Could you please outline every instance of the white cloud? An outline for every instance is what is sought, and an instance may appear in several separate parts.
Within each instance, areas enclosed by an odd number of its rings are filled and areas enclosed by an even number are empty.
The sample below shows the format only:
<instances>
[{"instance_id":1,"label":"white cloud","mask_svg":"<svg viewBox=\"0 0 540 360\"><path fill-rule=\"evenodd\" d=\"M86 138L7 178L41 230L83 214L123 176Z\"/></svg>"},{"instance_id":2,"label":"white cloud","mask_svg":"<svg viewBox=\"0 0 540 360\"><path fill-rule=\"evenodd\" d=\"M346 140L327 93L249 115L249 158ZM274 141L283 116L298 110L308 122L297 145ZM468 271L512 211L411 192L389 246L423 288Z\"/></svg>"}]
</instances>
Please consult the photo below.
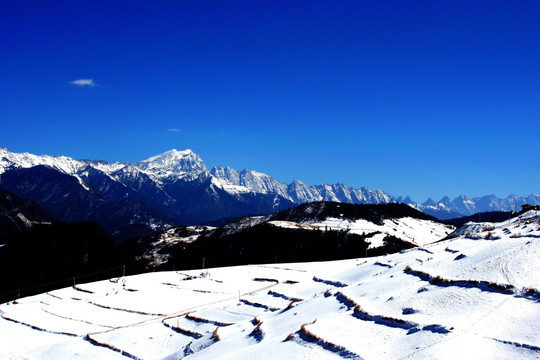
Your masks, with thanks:
<instances>
[{"instance_id":1,"label":"white cloud","mask_svg":"<svg viewBox=\"0 0 540 360\"><path fill-rule=\"evenodd\" d=\"M170 132L180 132L180 129L175 128L171 128L166 131Z\"/></svg>"},{"instance_id":2,"label":"white cloud","mask_svg":"<svg viewBox=\"0 0 540 360\"><path fill-rule=\"evenodd\" d=\"M100 86L92 79L78 79L76 80L70 81L70 84L75 85L81 87L86 87L84 86L91 87Z\"/></svg>"}]
</instances>

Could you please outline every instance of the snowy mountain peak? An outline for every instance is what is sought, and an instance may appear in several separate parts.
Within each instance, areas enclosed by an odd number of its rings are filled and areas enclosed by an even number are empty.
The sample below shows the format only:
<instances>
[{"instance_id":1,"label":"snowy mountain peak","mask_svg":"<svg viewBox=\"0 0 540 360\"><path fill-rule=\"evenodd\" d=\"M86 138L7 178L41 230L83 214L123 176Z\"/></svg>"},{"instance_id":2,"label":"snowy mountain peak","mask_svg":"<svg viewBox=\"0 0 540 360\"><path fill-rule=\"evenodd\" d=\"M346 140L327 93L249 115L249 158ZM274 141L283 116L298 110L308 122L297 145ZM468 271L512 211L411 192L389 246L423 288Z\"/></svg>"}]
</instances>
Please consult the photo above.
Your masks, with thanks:
<instances>
[{"instance_id":1,"label":"snowy mountain peak","mask_svg":"<svg viewBox=\"0 0 540 360\"><path fill-rule=\"evenodd\" d=\"M157 180L184 178L189 175L190 178L196 177L202 173L209 172L201 157L190 150L177 151L175 148L161 154L151 157L136 164L139 167Z\"/></svg>"},{"instance_id":2,"label":"snowy mountain peak","mask_svg":"<svg viewBox=\"0 0 540 360\"><path fill-rule=\"evenodd\" d=\"M193 155L194 155L193 151L190 149L188 149L180 151L176 149L172 149L165 152L151 157L147 159L140 162L141 163L151 163L159 161L163 159L173 159L177 158L178 159Z\"/></svg>"},{"instance_id":3,"label":"snowy mountain peak","mask_svg":"<svg viewBox=\"0 0 540 360\"><path fill-rule=\"evenodd\" d=\"M296 179L295 180L294 179L290 185L301 186L306 186L308 185L303 182L303 181Z\"/></svg>"},{"instance_id":4,"label":"snowy mountain peak","mask_svg":"<svg viewBox=\"0 0 540 360\"><path fill-rule=\"evenodd\" d=\"M407 196L404 198L400 196L397 200L397 202L402 203L409 205L413 205L416 203L408 196Z\"/></svg>"},{"instance_id":5,"label":"snowy mountain peak","mask_svg":"<svg viewBox=\"0 0 540 360\"><path fill-rule=\"evenodd\" d=\"M447 196L444 196L440 201L439 203L442 203L446 205L446 204L450 204L451 203L451 199Z\"/></svg>"}]
</instances>

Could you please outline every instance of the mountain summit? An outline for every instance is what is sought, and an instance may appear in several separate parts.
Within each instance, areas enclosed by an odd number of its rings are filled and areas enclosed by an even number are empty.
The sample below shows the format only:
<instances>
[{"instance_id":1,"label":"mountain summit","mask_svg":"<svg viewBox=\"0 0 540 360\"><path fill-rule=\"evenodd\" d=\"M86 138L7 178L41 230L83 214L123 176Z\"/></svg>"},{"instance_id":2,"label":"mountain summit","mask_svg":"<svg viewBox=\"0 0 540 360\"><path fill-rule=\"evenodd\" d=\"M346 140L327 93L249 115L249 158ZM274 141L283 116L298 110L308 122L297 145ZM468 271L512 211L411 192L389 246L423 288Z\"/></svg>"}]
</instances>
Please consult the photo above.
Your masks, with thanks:
<instances>
[{"instance_id":1,"label":"mountain summit","mask_svg":"<svg viewBox=\"0 0 540 360\"><path fill-rule=\"evenodd\" d=\"M195 178L202 173L209 172L201 157L189 149L182 151L173 149L159 155L151 157L136 164L139 168L159 181L170 180L176 180L181 179L187 176L192 179Z\"/></svg>"}]
</instances>

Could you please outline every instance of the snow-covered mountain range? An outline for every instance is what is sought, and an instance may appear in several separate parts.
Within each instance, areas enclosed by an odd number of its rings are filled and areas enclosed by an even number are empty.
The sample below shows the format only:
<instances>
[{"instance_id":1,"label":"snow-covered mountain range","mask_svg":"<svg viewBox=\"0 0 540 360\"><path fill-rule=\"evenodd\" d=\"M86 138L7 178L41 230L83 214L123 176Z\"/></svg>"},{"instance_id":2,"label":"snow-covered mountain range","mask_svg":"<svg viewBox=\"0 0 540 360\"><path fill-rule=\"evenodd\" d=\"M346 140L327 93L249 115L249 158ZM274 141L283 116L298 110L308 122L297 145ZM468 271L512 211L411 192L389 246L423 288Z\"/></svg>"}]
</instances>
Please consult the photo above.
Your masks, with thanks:
<instances>
[{"instance_id":1,"label":"snow-covered mountain range","mask_svg":"<svg viewBox=\"0 0 540 360\"><path fill-rule=\"evenodd\" d=\"M405 198L398 197L396 201L408 204L426 213L434 216L440 219L448 219L475 214L476 213L498 211L514 212L519 211L524 204L536 205L540 204L540 195L531 194L527 196L518 196L513 194L504 199L491 195L471 198L465 195L461 195L452 200L447 195L438 201L429 198L423 203L415 203L409 197Z\"/></svg>"},{"instance_id":2,"label":"snow-covered mountain range","mask_svg":"<svg viewBox=\"0 0 540 360\"><path fill-rule=\"evenodd\" d=\"M225 180L232 184L245 187L251 191L258 193L272 193L277 194L291 201L296 204L318 201L332 201L359 204L377 204L394 202L394 198L381 190L371 190L364 188L355 189L340 183L329 185L325 184L310 186L299 180L294 180L290 185L285 184L266 174L247 169L241 171L230 168L217 166L212 169L211 173L217 178Z\"/></svg>"},{"instance_id":3,"label":"snow-covered mountain range","mask_svg":"<svg viewBox=\"0 0 540 360\"><path fill-rule=\"evenodd\" d=\"M350 188L342 184L309 186L299 181L286 185L267 175L250 170L239 171L229 168L217 167L209 171L201 158L191 150L172 150L136 163L126 163L89 160L77 160L63 156L34 155L27 153L13 153L4 148L0 148L0 188L37 203L56 218L67 221L80 220L95 220L109 231L117 231L122 227L128 225L145 224L154 229L163 229L179 223L194 224L255 214L266 214L291 207L296 204L310 201L325 200L355 203L388 203L393 201L392 197L382 191Z\"/></svg>"},{"instance_id":4,"label":"snow-covered mountain range","mask_svg":"<svg viewBox=\"0 0 540 360\"><path fill-rule=\"evenodd\" d=\"M448 218L466 215L481 211L512 210L526 203L540 204L540 196L517 197L513 195L504 200L492 196L470 199L464 195L452 200L446 197L437 202L430 199L422 204L412 202L409 198L396 198L382 191L350 187L343 184L308 185L297 179L288 185L266 174L247 169L241 171L227 167L218 166L209 170L199 155L190 150L172 150L136 163L107 162L96 160L77 160L63 156L34 155L27 153L14 153L5 148L0 148L0 188L35 202L55 218L66 221L83 220L98 221L108 232L118 232L127 227L143 224L152 229L161 230L177 224L196 224L255 214L266 214L289 208L302 203L317 201L332 201L359 204L384 204L394 202L404 202L422 211L440 218Z\"/></svg>"},{"instance_id":5,"label":"snow-covered mountain range","mask_svg":"<svg viewBox=\"0 0 540 360\"><path fill-rule=\"evenodd\" d=\"M68 175L76 177L84 187L90 170L96 170L105 174L112 179L130 188L138 186L131 180L138 179L140 184L146 176L161 187L165 184L180 180L189 181L202 177L212 177L212 184L231 193L275 194L296 204L315 201L334 201L352 203L386 203L393 202L394 198L380 190L356 189L341 184L309 186L298 180L289 185L283 183L268 175L255 171L247 169L241 171L226 167L216 166L210 172L201 158L191 150L178 151L174 149L134 164L127 163L81 160L76 160L63 156L51 156L45 155L39 156L27 153L13 153L4 148L0 148L0 174L12 169L23 168L29 168L40 165L45 165Z\"/></svg>"},{"instance_id":6,"label":"snow-covered mountain range","mask_svg":"<svg viewBox=\"0 0 540 360\"><path fill-rule=\"evenodd\" d=\"M190 150L180 151L172 150L137 163L110 163L102 161L78 160L62 156L41 156L25 153L13 153L2 147L0 151L0 188L37 203L54 217L64 221L85 220L97 221L109 231L117 231L127 225L144 224L154 229L163 229L179 223L193 224L258 213L269 213L280 207L286 208L294 205L291 201L272 193L259 193L214 176L210 173L201 158Z\"/></svg>"},{"instance_id":7,"label":"snow-covered mountain range","mask_svg":"<svg viewBox=\"0 0 540 360\"><path fill-rule=\"evenodd\" d=\"M530 211L520 216L501 223L469 223L443 240L387 256L324 262L253 265L186 271L155 272L72 286L0 305L0 357L14 359L199 359L470 359L538 359L540 355L540 287L538 255L540 251L540 212Z\"/></svg>"}]
</instances>

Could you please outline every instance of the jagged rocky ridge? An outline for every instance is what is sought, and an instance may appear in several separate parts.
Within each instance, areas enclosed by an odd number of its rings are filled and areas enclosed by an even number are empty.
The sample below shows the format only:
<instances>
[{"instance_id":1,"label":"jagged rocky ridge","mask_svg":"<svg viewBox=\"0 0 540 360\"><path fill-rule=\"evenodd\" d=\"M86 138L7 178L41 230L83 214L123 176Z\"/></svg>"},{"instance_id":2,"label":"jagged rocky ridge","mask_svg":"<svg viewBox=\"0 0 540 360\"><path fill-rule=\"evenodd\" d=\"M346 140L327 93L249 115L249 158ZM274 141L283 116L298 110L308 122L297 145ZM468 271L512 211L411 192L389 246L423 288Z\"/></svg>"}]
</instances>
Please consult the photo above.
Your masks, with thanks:
<instances>
[{"instance_id":1,"label":"jagged rocky ridge","mask_svg":"<svg viewBox=\"0 0 540 360\"><path fill-rule=\"evenodd\" d=\"M63 221L95 220L110 233L115 233L118 238L143 232L160 231L179 224L221 224L230 219L246 215L267 214L292 207L299 204L317 201L331 201L356 204L383 204L395 202L403 202L431 215L444 219L467 215L480 211L511 210L525 203L539 204L540 197L536 195L525 197L511 196L504 200L491 196L471 199L462 195L453 201L446 197L437 203L430 199L422 204L415 203L408 198L396 198L380 190L356 189L339 183L330 185L325 184L309 186L298 179L287 185L268 175L247 169L241 171L226 167L215 167L209 171L199 155L190 150L179 151L172 150L137 163L111 163L99 160L77 160L63 156L39 156L27 153L13 153L4 148L0 148L0 188L36 203L52 216Z\"/></svg>"},{"instance_id":2,"label":"jagged rocky ridge","mask_svg":"<svg viewBox=\"0 0 540 360\"><path fill-rule=\"evenodd\" d=\"M238 171L228 168L215 168L210 172L201 158L190 150L179 151L172 150L137 163L110 163L98 160L77 160L63 156L39 156L27 153L13 153L2 147L0 151L0 188L14 193L23 198L34 201L57 219L65 221L95 220L109 232L130 231L125 228L143 225L155 230L162 230L177 224L196 224L222 221L246 215L266 214L289 208L296 204L316 200L326 200L356 203L388 203L393 201L392 197L379 190L353 189L342 184L314 186L310 187L298 181L288 186L267 175L250 170Z\"/></svg>"},{"instance_id":3,"label":"jagged rocky ridge","mask_svg":"<svg viewBox=\"0 0 540 360\"><path fill-rule=\"evenodd\" d=\"M310 186L299 180L294 181L288 185L279 181L268 175L249 169L245 169L241 171L226 167L217 166L212 169L211 173L217 178L225 180L232 184L245 187L257 193L274 193L291 201L296 204L307 203L317 201L333 201L357 204L377 204L394 202L395 198L380 190L370 190L362 187L358 189L353 188L340 183L329 185L325 184Z\"/></svg>"}]
</instances>

